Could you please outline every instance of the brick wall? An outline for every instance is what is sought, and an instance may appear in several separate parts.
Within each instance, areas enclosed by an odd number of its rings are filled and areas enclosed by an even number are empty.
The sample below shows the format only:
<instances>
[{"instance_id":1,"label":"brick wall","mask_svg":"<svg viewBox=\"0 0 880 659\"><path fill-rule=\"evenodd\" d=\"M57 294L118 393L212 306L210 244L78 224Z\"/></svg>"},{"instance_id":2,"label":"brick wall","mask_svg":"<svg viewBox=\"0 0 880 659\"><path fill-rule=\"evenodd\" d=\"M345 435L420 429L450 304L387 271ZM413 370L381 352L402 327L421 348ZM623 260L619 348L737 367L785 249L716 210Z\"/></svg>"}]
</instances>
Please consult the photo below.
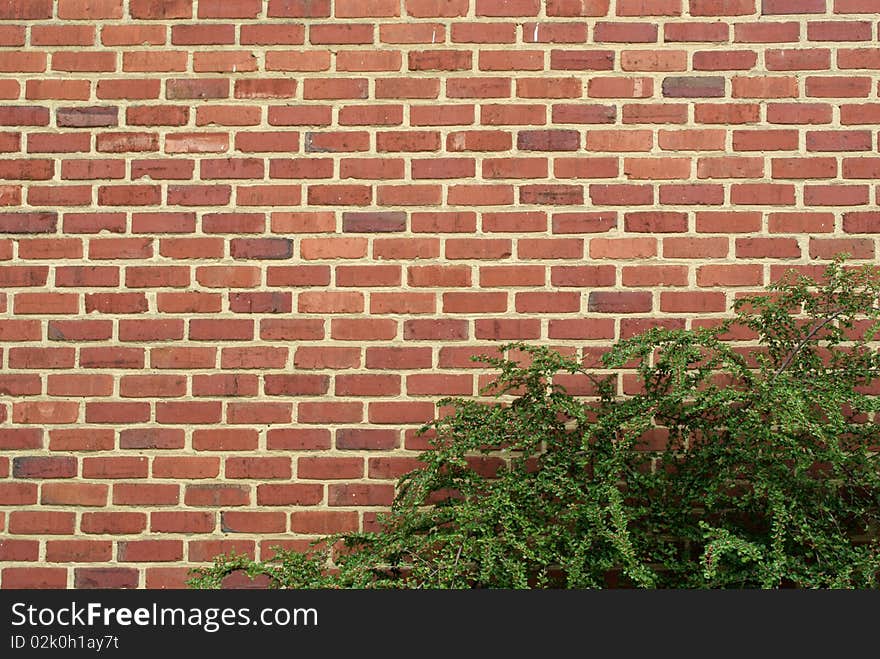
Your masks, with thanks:
<instances>
[{"instance_id":1,"label":"brick wall","mask_svg":"<svg viewBox=\"0 0 880 659\"><path fill-rule=\"evenodd\" d=\"M316 534L368 526L421 445L412 430L430 417L441 394L474 394L481 378L467 358L509 338L567 346L590 360L603 345L657 323L682 328L723 315L738 292L758 289L791 265L814 267L839 251L874 260L878 235L878 0L324 0L1 0L0 5L0 349L0 587L180 587L188 567L231 549L266 558L271 544L301 545Z\"/></svg>"}]
</instances>

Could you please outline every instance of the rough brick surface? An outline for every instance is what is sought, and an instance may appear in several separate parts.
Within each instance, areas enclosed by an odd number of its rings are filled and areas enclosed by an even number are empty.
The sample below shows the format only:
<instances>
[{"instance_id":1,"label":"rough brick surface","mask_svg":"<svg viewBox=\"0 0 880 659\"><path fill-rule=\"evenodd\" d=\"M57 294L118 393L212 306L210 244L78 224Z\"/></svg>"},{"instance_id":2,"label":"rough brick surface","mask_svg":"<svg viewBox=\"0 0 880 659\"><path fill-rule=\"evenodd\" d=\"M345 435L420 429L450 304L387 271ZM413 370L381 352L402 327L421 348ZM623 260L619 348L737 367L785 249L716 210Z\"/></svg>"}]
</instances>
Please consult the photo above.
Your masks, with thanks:
<instances>
[{"instance_id":1,"label":"rough brick surface","mask_svg":"<svg viewBox=\"0 0 880 659\"><path fill-rule=\"evenodd\" d=\"M392 499L394 478L416 465L416 427L431 417L437 397L475 394L484 374L468 358L518 338L567 348L590 358L610 342L656 324L681 328L724 315L735 296L767 284L788 266L818 264L845 250L864 262L878 259L880 177L880 53L876 1L815 0L314 0L4 0L0 16L0 587L179 587L187 567L231 549L265 557L274 542L303 542L321 533L360 528Z\"/></svg>"}]
</instances>

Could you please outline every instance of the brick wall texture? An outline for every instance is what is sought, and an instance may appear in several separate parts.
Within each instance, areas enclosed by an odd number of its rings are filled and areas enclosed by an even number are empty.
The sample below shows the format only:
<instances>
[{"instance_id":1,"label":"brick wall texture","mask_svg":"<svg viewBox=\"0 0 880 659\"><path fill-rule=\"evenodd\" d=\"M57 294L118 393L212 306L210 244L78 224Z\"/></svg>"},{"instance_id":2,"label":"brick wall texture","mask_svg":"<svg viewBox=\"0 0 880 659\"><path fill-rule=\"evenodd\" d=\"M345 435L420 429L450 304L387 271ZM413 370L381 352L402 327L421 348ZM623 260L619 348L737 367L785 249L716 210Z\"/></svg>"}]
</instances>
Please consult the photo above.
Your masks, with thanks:
<instances>
[{"instance_id":1,"label":"brick wall texture","mask_svg":"<svg viewBox=\"0 0 880 659\"><path fill-rule=\"evenodd\" d=\"M687 328L724 316L736 295L762 287L792 265L814 270L839 251L874 261L879 231L879 0L29 0L0 0L0 588L181 587L189 567L230 549L265 558L273 545L299 546L325 532L370 527L424 442L413 433L443 394L473 395L485 376L468 358L509 339L548 343L592 359L608 343L656 324Z\"/></svg>"}]
</instances>

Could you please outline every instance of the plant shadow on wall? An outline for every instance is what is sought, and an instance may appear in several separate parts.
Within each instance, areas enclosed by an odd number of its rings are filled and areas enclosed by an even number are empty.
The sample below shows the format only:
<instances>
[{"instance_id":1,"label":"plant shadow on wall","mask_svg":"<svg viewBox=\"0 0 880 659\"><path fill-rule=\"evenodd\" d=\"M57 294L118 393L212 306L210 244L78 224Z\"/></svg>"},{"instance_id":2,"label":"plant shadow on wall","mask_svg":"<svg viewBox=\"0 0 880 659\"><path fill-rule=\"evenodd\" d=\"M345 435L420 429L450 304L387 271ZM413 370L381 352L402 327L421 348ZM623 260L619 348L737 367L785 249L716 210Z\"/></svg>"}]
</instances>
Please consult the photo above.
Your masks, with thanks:
<instances>
[{"instance_id":1,"label":"plant shadow on wall","mask_svg":"<svg viewBox=\"0 0 880 659\"><path fill-rule=\"evenodd\" d=\"M870 344L879 325L880 272L870 267L848 267L840 257L816 280L792 273L763 294L737 300L734 317L712 328L685 330L654 329L616 344L603 358L603 368L593 375L577 361L546 348L513 343L502 347L508 358L480 358L499 371L492 388L500 400L443 399L452 412L425 427L433 447L420 455L423 466L400 479L398 494L381 532L346 533L327 537L306 552L282 551L265 563L234 555L218 557L212 566L196 570L190 586L217 589L226 575L239 570L268 577L269 588L873 588L880 585L880 480L877 453L880 435L874 416L880 404L869 386L880 373L880 353ZM582 400L566 392L561 383L590 382L598 395ZM615 384L622 373L630 395L619 395Z\"/></svg>"}]
</instances>

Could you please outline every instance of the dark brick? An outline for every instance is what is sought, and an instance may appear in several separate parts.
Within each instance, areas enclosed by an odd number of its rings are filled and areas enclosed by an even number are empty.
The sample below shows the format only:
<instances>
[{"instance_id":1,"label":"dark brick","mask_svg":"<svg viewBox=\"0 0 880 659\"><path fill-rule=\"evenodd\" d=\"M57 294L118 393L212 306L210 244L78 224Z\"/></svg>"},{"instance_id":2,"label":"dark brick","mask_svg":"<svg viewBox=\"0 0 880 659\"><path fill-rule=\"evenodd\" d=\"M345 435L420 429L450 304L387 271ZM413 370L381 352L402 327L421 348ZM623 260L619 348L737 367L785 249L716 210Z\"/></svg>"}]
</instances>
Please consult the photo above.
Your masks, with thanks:
<instances>
[{"instance_id":1,"label":"dark brick","mask_svg":"<svg viewBox=\"0 0 880 659\"><path fill-rule=\"evenodd\" d=\"M292 257L293 251L293 240L285 238L241 238L230 241L230 252L232 257L238 259L287 259Z\"/></svg>"},{"instance_id":2,"label":"dark brick","mask_svg":"<svg viewBox=\"0 0 880 659\"><path fill-rule=\"evenodd\" d=\"M0 213L0 234L5 233L54 233L57 225L57 213L53 212L11 212L7 213Z\"/></svg>"},{"instance_id":3,"label":"dark brick","mask_svg":"<svg viewBox=\"0 0 880 659\"><path fill-rule=\"evenodd\" d=\"M662 86L663 97L678 98L710 98L723 97L725 93L725 85L724 78L719 76L711 77L668 77L664 79Z\"/></svg>"},{"instance_id":4,"label":"dark brick","mask_svg":"<svg viewBox=\"0 0 880 659\"><path fill-rule=\"evenodd\" d=\"M401 232L406 230L406 212L345 212L343 216L343 231L354 233L378 233Z\"/></svg>"},{"instance_id":5,"label":"dark brick","mask_svg":"<svg viewBox=\"0 0 880 659\"><path fill-rule=\"evenodd\" d=\"M74 587L78 589L107 589L136 588L138 584L138 571L133 568L76 568L74 579Z\"/></svg>"},{"instance_id":6,"label":"dark brick","mask_svg":"<svg viewBox=\"0 0 880 659\"><path fill-rule=\"evenodd\" d=\"M13 477L18 478L70 478L76 476L77 470L77 460L73 457L18 457L13 459Z\"/></svg>"},{"instance_id":7,"label":"dark brick","mask_svg":"<svg viewBox=\"0 0 880 659\"><path fill-rule=\"evenodd\" d=\"M577 151L580 146L580 132L576 130L528 130L519 132L517 140L517 148L521 150L544 151Z\"/></svg>"},{"instance_id":8,"label":"dark brick","mask_svg":"<svg viewBox=\"0 0 880 659\"><path fill-rule=\"evenodd\" d=\"M113 127L118 126L118 107L95 106L93 107L59 107L56 112L56 122L59 127Z\"/></svg>"}]
</instances>

